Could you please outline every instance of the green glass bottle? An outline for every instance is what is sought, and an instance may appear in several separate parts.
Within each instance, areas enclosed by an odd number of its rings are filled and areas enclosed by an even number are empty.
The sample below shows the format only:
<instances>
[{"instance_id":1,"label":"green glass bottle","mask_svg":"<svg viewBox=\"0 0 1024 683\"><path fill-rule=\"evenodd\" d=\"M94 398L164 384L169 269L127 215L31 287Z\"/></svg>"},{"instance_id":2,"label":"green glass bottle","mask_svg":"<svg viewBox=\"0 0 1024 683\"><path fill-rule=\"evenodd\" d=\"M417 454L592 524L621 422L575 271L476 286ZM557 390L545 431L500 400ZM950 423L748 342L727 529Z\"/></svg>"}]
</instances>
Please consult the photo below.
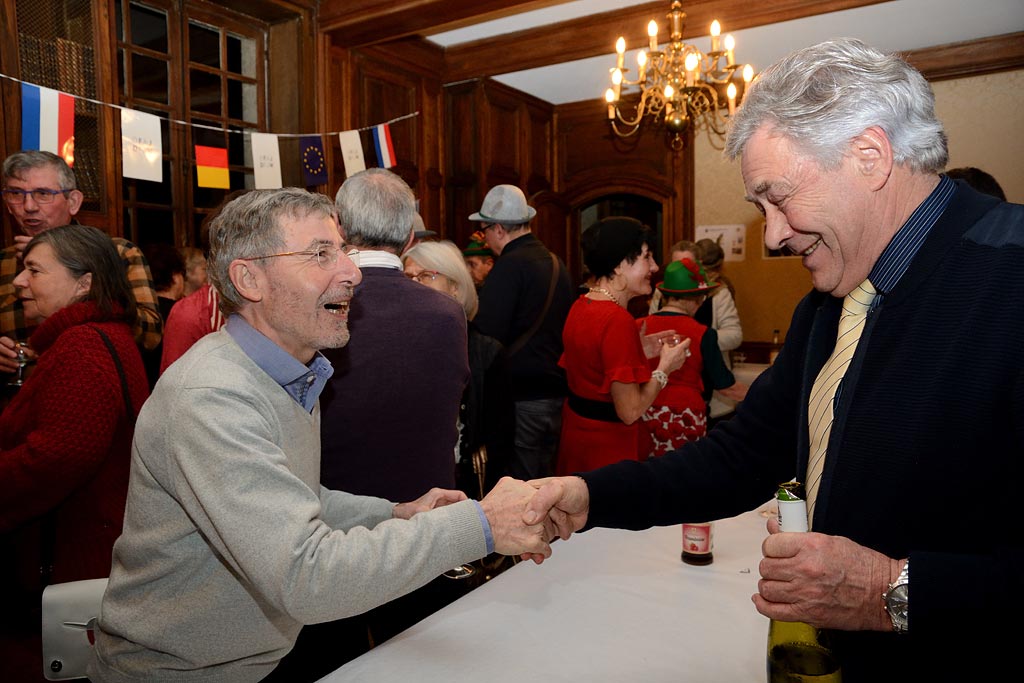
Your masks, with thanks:
<instances>
[{"instance_id":1,"label":"green glass bottle","mask_svg":"<svg viewBox=\"0 0 1024 683\"><path fill-rule=\"evenodd\" d=\"M769 625L767 653L767 679L769 683L841 683L841 670L828 644L827 633L803 622L786 622L772 619ZM807 512L802 483L794 482L781 483L776 495L779 513L780 531L804 532L808 530Z\"/></svg>"}]
</instances>

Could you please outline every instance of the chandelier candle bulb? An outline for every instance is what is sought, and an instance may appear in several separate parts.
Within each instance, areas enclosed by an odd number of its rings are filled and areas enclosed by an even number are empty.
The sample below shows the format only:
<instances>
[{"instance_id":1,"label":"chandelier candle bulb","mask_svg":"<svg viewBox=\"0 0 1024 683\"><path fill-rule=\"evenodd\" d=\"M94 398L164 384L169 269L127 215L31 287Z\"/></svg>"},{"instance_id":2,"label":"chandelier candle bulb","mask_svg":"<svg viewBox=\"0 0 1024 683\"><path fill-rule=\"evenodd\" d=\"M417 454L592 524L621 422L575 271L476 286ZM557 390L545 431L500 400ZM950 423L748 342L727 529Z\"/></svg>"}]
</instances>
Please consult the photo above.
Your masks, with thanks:
<instances>
[{"instance_id":1,"label":"chandelier candle bulb","mask_svg":"<svg viewBox=\"0 0 1024 683\"><path fill-rule=\"evenodd\" d=\"M754 74L752 65L746 64L743 69L742 72L743 79L745 84L749 84L753 80Z\"/></svg>"},{"instance_id":2,"label":"chandelier candle bulb","mask_svg":"<svg viewBox=\"0 0 1024 683\"><path fill-rule=\"evenodd\" d=\"M735 40L732 34L727 34L724 41L726 50L727 60L727 64L730 66L734 65L734 56Z\"/></svg>"},{"instance_id":3,"label":"chandelier candle bulb","mask_svg":"<svg viewBox=\"0 0 1024 683\"><path fill-rule=\"evenodd\" d=\"M624 38L620 36L616 42L617 64L617 68L621 70L624 64L624 55L626 47Z\"/></svg>"},{"instance_id":4,"label":"chandelier candle bulb","mask_svg":"<svg viewBox=\"0 0 1024 683\"><path fill-rule=\"evenodd\" d=\"M613 90L610 88L605 91L605 98L607 103L608 111L607 115L609 120L612 121L615 119L615 105L614 107L615 96Z\"/></svg>"},{"instance_id":5,"label":"chandelier candle bulb","mask_svg":"<svg viewBox=\"0 0 1024 683\"><path fill-rule=\"evenodd\" d=\"M727 90L728 104L728 109L730 117L735 115L736 107L736 101L737 89L735 83L729 83Z\"/></svg>"},{"instance_id":6,"label":"chandelier candle bulb","mask_svg":"<svg viewBox=\"0 0 1024 683\"><path fill-rule=\"evenodd\" d=\"M641 49L638 53L637 56L639 79L639 83L643 83L646 79L647 52Z\"/></svg>"},{"instance_id":7,"label":"chandelier candle bulb","mask_svg":"<svg viewBox=\"0 0 1024 683\"><path fill-rule=\"evenodd\" d=\"M711 43L711 52L718 52L719 48L719 39L721 32L721 26L717 19L711 23L710 29Z\"/></svg>"},{"instance_id":8,"label":"chandelier candle bulb","mask_svg":"<svg viewBox=\"0 0 1024 683\"><path fill-rule=\"evenodd\" d=\"M657 39L658 27L656 21L651 20L648 25L648 29L649 43L651 52L656 52L658 43Z\"/></svg>"},{"instance_id":9,"label":"chandelier candle bulb","mask_svg":"<svg viewBox=\"0 0 1024 683\"><path fill-rule=\"evenodd\" d=\"M692 53L687 54L684 63L686 75L686 87L693 87L695 80L695 72L699 62L699 58L696 54L691 52Z\"/></svg>"}]
</instances>

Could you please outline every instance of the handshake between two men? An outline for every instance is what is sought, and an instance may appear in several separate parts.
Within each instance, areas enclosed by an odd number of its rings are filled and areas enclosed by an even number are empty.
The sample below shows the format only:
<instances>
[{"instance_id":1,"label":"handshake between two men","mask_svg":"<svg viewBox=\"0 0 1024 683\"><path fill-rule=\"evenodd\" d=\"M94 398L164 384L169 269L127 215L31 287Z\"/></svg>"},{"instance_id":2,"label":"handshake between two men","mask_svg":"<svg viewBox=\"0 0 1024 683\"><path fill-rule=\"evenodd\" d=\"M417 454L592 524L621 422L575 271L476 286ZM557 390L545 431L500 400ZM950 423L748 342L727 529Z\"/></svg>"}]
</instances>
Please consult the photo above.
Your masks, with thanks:
<instances>
[{"instance_id":1,"label":"handshake between two men","mask_svg":"<svg viewBox=\"0 0 1024 683\"><path fill-rule=\"evenodd\" d=\"M490 525L494 552L505 555L519 555L524 559L531 559L538 564L551 555L551 542L556 538L566 539L585 525L589 503L589 496L586 484L577 477L554 477L524 482L504 476L480 502L480 506ZM395 505L394 517L408 519L417 513L466 499L463 492L434 488L417 500Z\"/></svg>"}]
</instances>

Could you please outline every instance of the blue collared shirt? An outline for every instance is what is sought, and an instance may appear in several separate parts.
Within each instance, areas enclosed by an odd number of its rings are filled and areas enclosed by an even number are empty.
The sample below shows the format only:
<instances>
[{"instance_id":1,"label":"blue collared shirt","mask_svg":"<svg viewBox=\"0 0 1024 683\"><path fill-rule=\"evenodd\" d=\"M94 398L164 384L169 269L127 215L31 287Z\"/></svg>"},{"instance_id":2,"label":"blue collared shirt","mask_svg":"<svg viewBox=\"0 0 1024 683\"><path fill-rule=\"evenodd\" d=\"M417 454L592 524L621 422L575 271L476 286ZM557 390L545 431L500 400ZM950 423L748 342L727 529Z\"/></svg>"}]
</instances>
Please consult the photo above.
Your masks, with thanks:
<instances>
[{"instance_id":1,"label":"blue collared shirt","mask_svg":"<svg viewBox=\"0 0 1024 683\"><path fill-rule=\"evenodd\" d=\"M244 352L294 399L307 410L311 412L327 381L333 374L333 367L321 353L317 352L309 366L303 364L252 326L241 315L233 314L228 319L225 329ZM483 527L488 555L494 552L493 533L488 520L479 502L473 501Z\"/></svg>"},{"instance_id":2,"label":"blue collared shirt","mask_svg":"<svg viewBox=\"0 0 1024 683\"><path fill-rule=\"evenodd\" d=\"M293 398L308 411L312 411L327 381L333 375L333 366L319 351L308 366L298 360L249 324L242 316L235 314L229 317L225 329L246 354Z\"/></svg>"},{"instance_id":3,"label":"blue collared shirt","mask_svg":"<svg viewBox=\"0 0 1024 683\"><path fill-rule=\"evenodd\" d=\"M909 217L886 248L872 269L868 278L879 293L872 302L870 310L874 311L887 293L891 292L906 272L914 258L924 243L930 231L945 210L956 189L956 183L946 176L941 176L937 186Z\"/></svg>"}]
</instances>

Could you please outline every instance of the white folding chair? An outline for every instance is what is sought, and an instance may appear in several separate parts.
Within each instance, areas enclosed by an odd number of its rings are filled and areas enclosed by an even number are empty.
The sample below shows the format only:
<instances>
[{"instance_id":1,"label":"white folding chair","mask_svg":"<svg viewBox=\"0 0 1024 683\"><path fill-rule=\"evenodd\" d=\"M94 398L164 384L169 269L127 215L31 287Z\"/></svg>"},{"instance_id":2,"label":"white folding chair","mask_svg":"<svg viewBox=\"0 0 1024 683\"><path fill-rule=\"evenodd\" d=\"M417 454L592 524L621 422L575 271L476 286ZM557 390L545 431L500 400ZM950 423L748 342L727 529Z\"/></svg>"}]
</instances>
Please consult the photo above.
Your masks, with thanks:
<instances>
[{"instance_id":1,"label":"white folding chair","mask_svg":"<svg viewBox=\"0 0 1024 683\"><path fill-rule=\"evenodd\" d=\"M43 674L47 680L67 680L86 678L86 667L90 659L94 641L93 631L100 612L100 604L109 579L103 578L50 585L44 590L42 598L42 638Z\"/></svg>"}]
</instances>

